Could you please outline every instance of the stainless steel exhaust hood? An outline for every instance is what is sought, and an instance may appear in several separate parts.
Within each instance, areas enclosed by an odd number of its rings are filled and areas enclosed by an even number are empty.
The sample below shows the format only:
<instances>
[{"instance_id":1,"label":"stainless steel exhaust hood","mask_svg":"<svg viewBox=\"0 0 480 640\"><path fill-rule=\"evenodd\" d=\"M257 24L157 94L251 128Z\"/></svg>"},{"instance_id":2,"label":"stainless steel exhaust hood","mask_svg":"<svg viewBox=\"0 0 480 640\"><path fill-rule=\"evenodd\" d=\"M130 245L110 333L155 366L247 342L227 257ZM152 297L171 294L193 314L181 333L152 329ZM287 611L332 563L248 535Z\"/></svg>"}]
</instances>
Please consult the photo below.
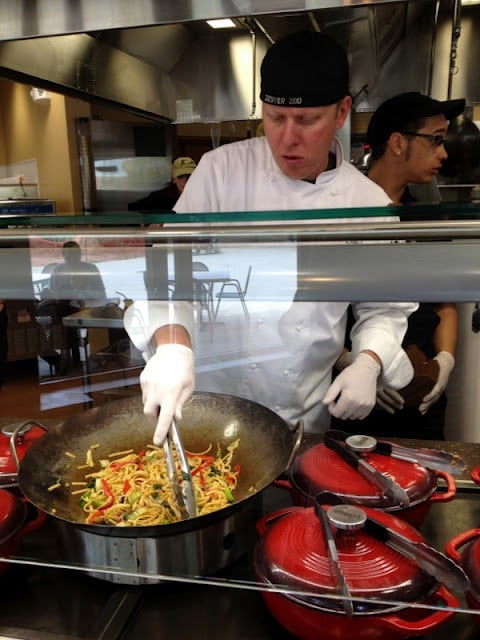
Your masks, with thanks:
<instances>
[{"instance_id":1,"label":"stainless steel exhaust hood","mask_svg":"<svg viewBox=\"0 0 480 640\"><path fill-rule=\"evenodd\" d=\"M386 97L402 91L416 89L446 99L450 67L449 57L452 28L452 0L384 1L366 0L223 0L145 0L141 2L84 0L80 2L0 0L0 75L85 99L101 100L158 120L173 122L211 122L261 117L258 101L259 64L269 44L288 32L301 29L321 30L335 37L347 50L351 64L351 90L356 111L371 111ZM453 77L452 97L466 97L469 104L480 103L480 70L468 62L480 54L480 6L463 7L464 27L459 41L457 63L458 71ZM207 18L233 17L237 28L222 32L214 31L204 22Z\"/></svg>"}]
</instances>

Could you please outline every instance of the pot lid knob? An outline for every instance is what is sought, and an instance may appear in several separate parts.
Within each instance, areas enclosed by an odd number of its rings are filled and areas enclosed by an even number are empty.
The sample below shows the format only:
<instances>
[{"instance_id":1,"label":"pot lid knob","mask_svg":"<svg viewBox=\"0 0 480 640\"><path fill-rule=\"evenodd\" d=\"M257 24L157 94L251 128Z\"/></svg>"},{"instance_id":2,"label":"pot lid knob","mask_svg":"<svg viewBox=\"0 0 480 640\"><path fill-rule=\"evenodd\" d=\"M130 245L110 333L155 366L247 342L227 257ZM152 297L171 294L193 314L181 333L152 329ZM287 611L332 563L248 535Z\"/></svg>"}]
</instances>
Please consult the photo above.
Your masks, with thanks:
<instances>
[{"instance_id":1,"label":"pot lid knob","mask_svg":"<svg viewBox=\"0 0 480 640\"><path fill-rule=\"evenodd\" d=\"M335 505L330 508L327 513L330 523L338 529L348 531L356 530L362 527L366 521L366 513L361 509L352 505L342 505Z\"/></svg>"},{"instance_id":2,"label":"pot lid knob","mask_svg":"<svg viewBox=\"0 0 480 640\"><path fill-rule=\"evenodd\" d=\"M374 437L361 434L348 436L345 440L345 442L349 448L356 452L361 453L366 453L372 451L376 448L377 441Z\"/></svg>"}]
</instances>

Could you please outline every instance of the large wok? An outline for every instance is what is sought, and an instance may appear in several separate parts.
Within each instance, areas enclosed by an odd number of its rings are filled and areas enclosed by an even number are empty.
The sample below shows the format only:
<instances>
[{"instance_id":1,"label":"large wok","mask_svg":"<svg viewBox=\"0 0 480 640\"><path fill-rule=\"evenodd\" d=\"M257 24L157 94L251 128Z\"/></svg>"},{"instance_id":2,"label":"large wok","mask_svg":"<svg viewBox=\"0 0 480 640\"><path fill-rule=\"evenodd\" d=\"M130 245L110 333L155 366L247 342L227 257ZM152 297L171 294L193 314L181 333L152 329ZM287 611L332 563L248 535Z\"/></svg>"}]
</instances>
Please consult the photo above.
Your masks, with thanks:
<instances>
[{"instance_id":1,"label":"large wok","mask_svg":"<svg viewBox=\"0 0 480 640\"><path fill-rule=\"evenodd\" d=\"M71 495L71 488L64 484L84 479L85 470L76 468L85 462L88 447L97 444L95 459L108 457L111 452L131 449L139 451L152 441L153 425L144 415L140 396L133 396L89 409L51 429L30 447L20 464L18 484L25 497L41 510L96 534L119 537L154 537L189 531L227 517L243 507L244 503L264 489L287 468L300 443L302 427L293 429L279 416L262 405L237 397L212 393L195 393L183 409L183 417L178 425L186 450L203 451L211 444L220 443L223 449L234 440L241 439L232 463L241 465L241 473L235 493L235 502L213 513L166 525L124 527L96 524L85 524L85 515L81 509L78 495ZM63 486L51 492L47 489L60 478ZM73 453L77 459L65 455L66 450Z\"/></svg>"}]
</instances>

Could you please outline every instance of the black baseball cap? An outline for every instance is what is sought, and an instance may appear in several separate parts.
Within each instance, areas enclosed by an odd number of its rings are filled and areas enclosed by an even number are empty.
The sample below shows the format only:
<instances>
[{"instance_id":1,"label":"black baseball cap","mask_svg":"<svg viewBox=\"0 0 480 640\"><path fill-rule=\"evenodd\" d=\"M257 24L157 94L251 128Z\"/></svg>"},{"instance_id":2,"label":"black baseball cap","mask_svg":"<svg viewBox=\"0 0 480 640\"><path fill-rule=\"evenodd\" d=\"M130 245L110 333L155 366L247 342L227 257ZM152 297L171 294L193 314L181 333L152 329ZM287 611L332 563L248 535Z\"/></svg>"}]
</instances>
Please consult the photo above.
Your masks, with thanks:
<instances>
[{"instance_id":1,"label":"black baseball cap","mask_svg":"<svg viewBox=\"0 0 480 640\"><path fill-rule=\"evenodd\" d=\"M395 96L382 103L376 110L371 119L367 130L366 141L371 147L377 147L385 143L393 132L401 132L413 122L429 117L443 114L448 121L461 114L465 108L465 99L439 101L419 92L407 92Z\"/></svg>"},{"instance_id":2,"label":"black baseball cap","mask_svg":"<svg viewBox=\"0 0 480 640\"><path fill-rule=\"evenodd\" d=\"M277 106L302 107L324 106L334 104L349 93L349 69L347 57L341 46L333 39L322 33L311 31L304 31L291 34L275 42L268 50L261 64L261 88L260 99L265 103Z\"/></svg>"}]
</instances>

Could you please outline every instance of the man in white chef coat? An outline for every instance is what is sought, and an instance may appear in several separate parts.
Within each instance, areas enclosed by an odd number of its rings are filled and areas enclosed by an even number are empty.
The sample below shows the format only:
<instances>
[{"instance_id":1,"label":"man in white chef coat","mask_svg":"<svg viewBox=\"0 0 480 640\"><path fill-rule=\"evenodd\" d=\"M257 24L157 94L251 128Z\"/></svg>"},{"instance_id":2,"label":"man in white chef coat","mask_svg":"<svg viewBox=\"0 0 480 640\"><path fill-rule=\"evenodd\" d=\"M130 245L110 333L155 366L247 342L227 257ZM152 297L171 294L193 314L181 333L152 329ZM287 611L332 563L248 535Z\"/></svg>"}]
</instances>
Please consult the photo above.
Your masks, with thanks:
<instances>
[{"instance_id":1,"label":"man in white chef coat","mask_svg":"<svg viewBox=\"0 0 480 640\"><path fill-rule=\"evenodd\" d=\"M386 193L343 158L341 146L335 135L345 122L351 107L348 61L342 48L328 36L315 32L301 32L283 38L270 47L261 65L261 95L265 136L225 145L204 154L175 207L176 213L277 210L329 209L388 205L390 201ZM329 414L344 419L364 418L375 405L377 381L399 389L411 380L412 368L401 346L409 315L418 307L415 303L353 303L356 322L351 333L353 361L332 383L332 368L342 350L348 302L308 302L297 297L279 319L278 330L287 353L283 360L265 358L261 361L249 352L252 334L262 323L251 322L245 346L244 365L234 387L225 375L224 384L210 390L244 396L269 407L291 423L303 418L306 431L324 432L329 426ZM192 348L193 322L192 305L188 302L138 301L125 313L125 326L132 340L143 353L147 363L140 377L145 414L158 419L154 435L154 444L162 443L173 417L180 418L183 406L195 389L195 360ZM334 218L331 222L345 222L349 220ZM392 215L381 220L397 220Z\"/></svg>"}]
</instances>

